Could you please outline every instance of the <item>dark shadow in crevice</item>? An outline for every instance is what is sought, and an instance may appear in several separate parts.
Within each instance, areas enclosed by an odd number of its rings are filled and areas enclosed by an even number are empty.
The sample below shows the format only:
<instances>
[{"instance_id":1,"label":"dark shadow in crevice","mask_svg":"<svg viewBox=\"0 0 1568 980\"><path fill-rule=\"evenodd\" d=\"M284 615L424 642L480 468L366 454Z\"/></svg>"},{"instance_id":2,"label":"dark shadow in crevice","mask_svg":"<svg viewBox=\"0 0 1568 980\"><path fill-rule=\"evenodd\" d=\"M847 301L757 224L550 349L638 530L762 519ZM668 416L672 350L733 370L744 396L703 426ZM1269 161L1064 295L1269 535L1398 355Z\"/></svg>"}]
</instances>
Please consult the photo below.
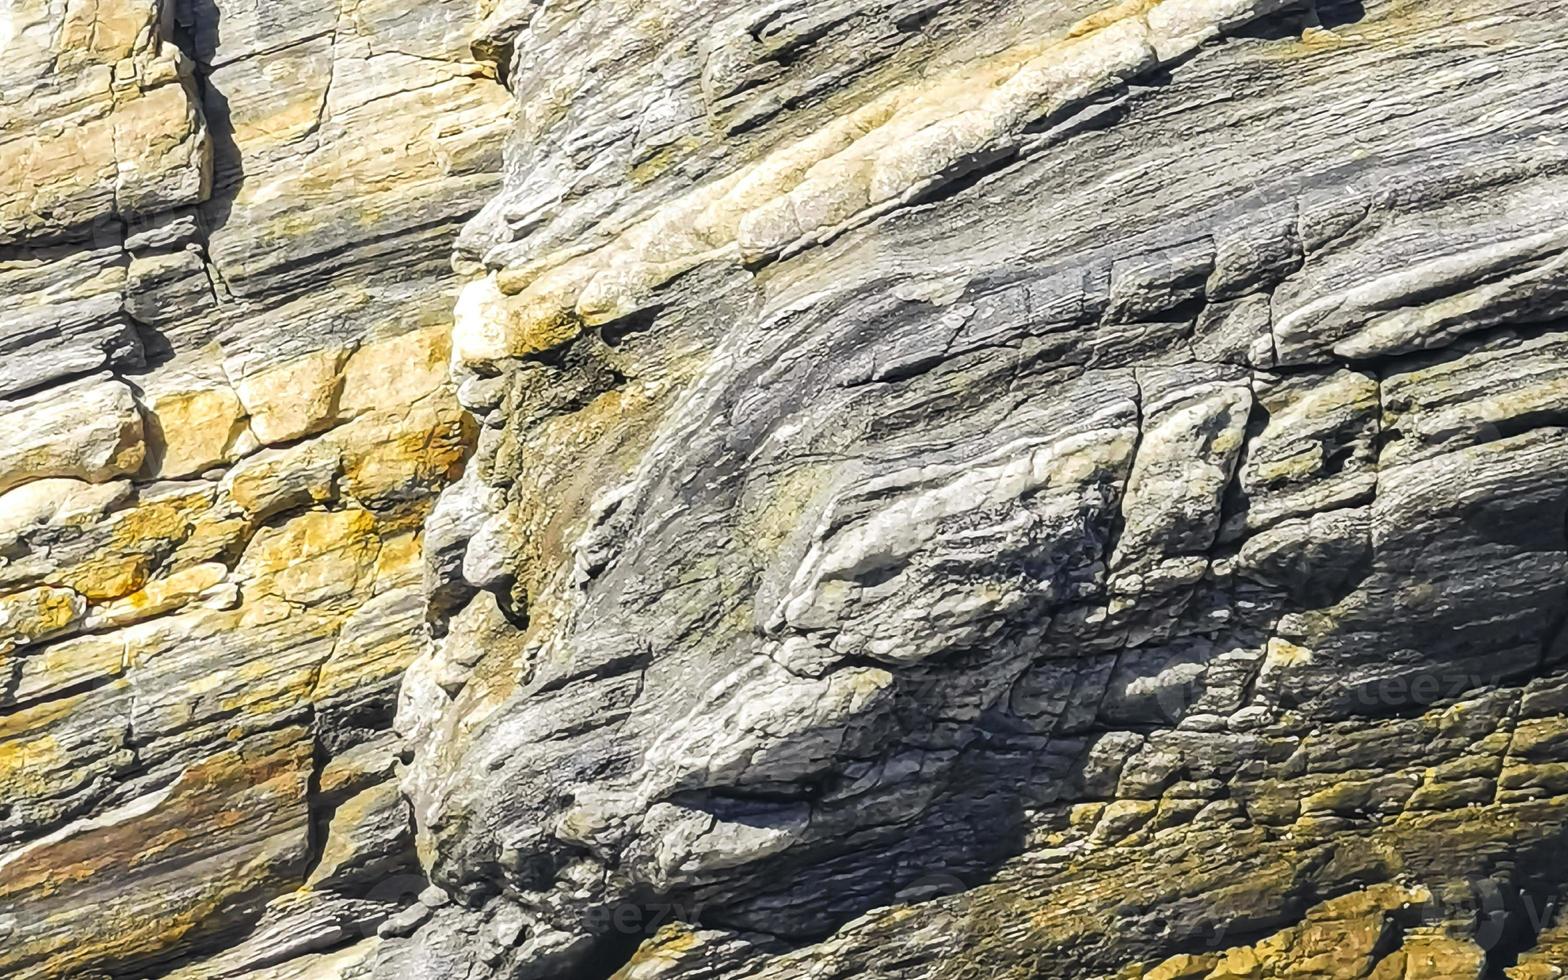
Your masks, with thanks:
<instances>
[{"instance_id":1,"label":"dark shadow in crevice","mask_svg":"<svg viewBox=\"0 0 1568 980\"><path fill-rule=\"evenodd\" d=\"M1305 29L1314 25L1316 19L1309 4L1289 8L1271 16L1264 17L1226 31L1224 36L1228 39L1266 41L1274 42L1298 40Z\"/></svg>"},{"instance_id":2,"label":"dark shadow in crevice","mask_svg":"<svg viewBox=\"0 0 1568 980\"><path fill-rule=\"evenodd\" d=\"M1318 0L1316 7L1319 25L1327 30L1360 22L1366 18L1366 9L1361 0Z\"/></svg>"},{"instance_id":3,"label":"dark shadow in crevice","mask_svg":"<svg viewBox=\"0 0 1568 980\"><path fill-rule=\"evenodd\" d=\"M1270 16L1264 17L1226 32L1228 38L1268 41L1298 41L1308 28L1332 29L1359 22L1365 18L1366 12L1362 0L1308 0Z\"/></svg>"},{"instance_id":4,"label":"dark shadow in crevice","mask_svg":"<svg viewBox=\"0 0 1568 980\"><path fill-rule=\"evenodd\" d=\"M597 332L597 336L606 345L612 348L621 347L628 339L649 332L664 309L664 304L657 304L634 312L608 323L603 324Z\"/></svg>"},{"instance_id":5,"label":"dark shadow in crevice","mask_svg":"<svg viewBox=\"0 0 1568 980\"><path fill-rule=\"evenodd\" d=\"M176 18L174 41L196 66L193 78L206 122L213 155L211 196L198 210L202 227L207 236L227 224L234 199L244 185L245 174L241 152L235 140L228 98L212 83L210 58L201 58L203 44L197 40L208 34L214 39L218 38L221 12L214 0L183 0Z\"/></svg>"}]
</instances>

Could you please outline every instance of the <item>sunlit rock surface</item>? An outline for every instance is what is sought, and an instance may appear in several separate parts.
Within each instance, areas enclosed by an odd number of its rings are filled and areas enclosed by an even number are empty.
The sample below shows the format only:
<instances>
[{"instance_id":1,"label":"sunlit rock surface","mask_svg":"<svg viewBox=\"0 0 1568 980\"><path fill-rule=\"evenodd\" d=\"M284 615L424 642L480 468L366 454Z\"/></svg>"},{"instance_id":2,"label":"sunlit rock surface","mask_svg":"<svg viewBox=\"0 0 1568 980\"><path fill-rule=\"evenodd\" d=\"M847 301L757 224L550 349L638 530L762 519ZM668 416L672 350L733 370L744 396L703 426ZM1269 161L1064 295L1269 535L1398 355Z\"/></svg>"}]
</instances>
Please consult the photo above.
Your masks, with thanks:
<instances>
[{"instance_id":1,"label":"sunlit rock surface","mask_svg":"<svg viewBox=\"0 0 1568 980\"><path fill-rule=\"evenodd\" d=\"M21 0L10 6L0 123L0 353L0 974L22 977L720 978L1552 978L1568 967L1568 646L1568 5L1552 0L784 0L700 5L670 0L345 0L340 4Z\"/></svg>"},{"instance_id":2,"label":"sunlit rock surface","mask_svg":"<svg viewBox=\"0 0 1568 980\"><path fill-rule=\"evenodd\" d=\"M0 976L160 976L179 961L232 950L237 970L362 939L420 889L384 883L417 868L405 803L395 789L390 719L399 677L425 643L421 527L439 489L462 470L476 427L457 405L446 367L456 284L447 256L460 225L500 188L501 146L513 110L494 65L467 44L485 14L474 2L302 4L156 0L14 0L0 13L0 603Z\"/></svg>"}]
</instances>

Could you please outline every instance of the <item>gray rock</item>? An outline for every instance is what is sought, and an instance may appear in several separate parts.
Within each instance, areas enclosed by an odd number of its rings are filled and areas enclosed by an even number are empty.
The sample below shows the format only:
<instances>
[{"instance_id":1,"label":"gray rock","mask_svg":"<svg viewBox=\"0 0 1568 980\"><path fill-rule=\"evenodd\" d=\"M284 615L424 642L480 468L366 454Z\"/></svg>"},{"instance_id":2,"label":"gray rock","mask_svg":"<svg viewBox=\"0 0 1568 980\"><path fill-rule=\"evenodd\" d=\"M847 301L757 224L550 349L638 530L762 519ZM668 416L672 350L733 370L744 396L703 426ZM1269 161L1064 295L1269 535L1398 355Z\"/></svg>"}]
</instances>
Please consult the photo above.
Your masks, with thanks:
<instances>
[{"instance_id":1,"label":"gray rock","mask_svg":"<svg viewBox=\"0 0 1568 980\"><path fill-rule=\"evenodd\" d=\"M1564 381L1568 200L1562 0L1149 0L772 0L768 2L364 0L351 4L129 0L84 12L32 1L0 77L0 234L0 710L0 973L21 977L746 978L1502 975L1559 959L1563 931L1541 917L1568 897L1567 388Z\"/></svg>"},{"instance_id":2,"label":"gray rock","mask_svg":"<svg viewBox=\"0 0 1568 980\"><path fill-rule=\"evenodd\" d=\"M1517 703L1528 678L1556 676L1568 499L1555 391L1563 156L1553 141L1558 45L1533 4L1477 0L1457 14L1379 3L1301 8L1193 0L1092 30L1000 88L1039 100L1020 111L973 96L1006 27L962 29L987 4L790 6L692 16L655 46L590 42L612 5L530 16L513 49L514 88L525 112L545 102L542 57L586 45L557 84L577 98L547 129L520 128L506 189L464 232L459 262L479 276L458 305L458 367L487 426L471 473L504 498L441 581L489 591L446 640L465 673L439 697L405 698L399 724L419 733L406 776L436 882L485 882L637 976L935 976L974 962L1029 975L1099 977L1297 927L1321 897L1408 880L1373 856L1302 865L1377 840L1420 851L1424 887L1451 889L1495 848L1539 854L1561 821L1491 844L1483 823L1568 789L1485 792L1514 724L1484 705ZM628 961L607 912L674 904L694 937L657 933ZM914 83L878 39L918 16L925 73ZM407 942L449 949L483 912L462 903ZM1446 46L1480 37L1509 49L1509 68L1473 84L1474 64ZM473 641L495 604L527 614L526 642ZM1025 4L1032 37L1061 38L1079 8ZM848 107L869 107L829 156L805 141ZM930 876L957 877L957 895L911 903ZM1475 711L1475 731L1425 742L1427 732ZM1013 913L1013 900L1072 910L1062 919ZM812 82L843 86L838 102L799 97ZM1555 893L1564 879L1557 861L1536 886ZM783 937L787 955L738 936ZM614 54L615 82L589 68Z\"/></svg>"}]
</instances>

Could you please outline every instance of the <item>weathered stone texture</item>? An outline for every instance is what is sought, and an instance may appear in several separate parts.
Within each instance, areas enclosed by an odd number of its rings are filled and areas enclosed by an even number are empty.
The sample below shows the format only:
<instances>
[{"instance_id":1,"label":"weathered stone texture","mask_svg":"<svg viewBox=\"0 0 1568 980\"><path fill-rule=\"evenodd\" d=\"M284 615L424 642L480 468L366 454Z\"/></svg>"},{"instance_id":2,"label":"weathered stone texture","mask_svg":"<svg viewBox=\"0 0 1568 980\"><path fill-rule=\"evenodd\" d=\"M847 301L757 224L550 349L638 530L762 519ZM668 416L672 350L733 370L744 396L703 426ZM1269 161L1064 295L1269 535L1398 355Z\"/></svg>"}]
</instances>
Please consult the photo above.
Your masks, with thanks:
<instances>
[{"instance_id":1,"label":"weathered stone texture","mask_svg":"<svg viewBox=\"0 0 1568 980\"><path fill-rule=\"evenodd\" d=\"M1562 9L1526 1L1303 3L1166 1L1117 3L783 4L693 13L599 2L492 18L510 37L521 116L506 188L464 232L453 357L462 400L480 420L477 456L437 512L428 563L445 633L406 675L398 717L424 867L455 901L374 954L378 975L702 977L1470 977L1513 969L1563 886L1560 706L1568 457L1557 381L1564 221ZM498 945L491 925L520 916L528 927ZM626 912L652 936L631 956ZM539 67L579 44L564 72Z\"/></svg>"},{"instance_id":2,"label":"weathered stone texture","mask_svg":"<svg viewBox=\"0 0 1568 980\"><path fill-rule=\"evenodd\" d=\"M208 975L226 975L364 938L420 890L378 886L415 868L406 808L394 784L389 727L398 677L426 642L420 549L423 516L471 451L475 427L457 405L445 371L456 282L446 257L459 227L499 186L500 146L512 109L494 67L468 47L485 14L481 3L383 4L262 4L217 0L28 0L0 10L0 449L0 973L7 977L143 976L226 948Z\"/></svg>"},{"instance_id":3,"label":"weathered stone texture","mask_svg":"<svg viewBox=\"0 0 1568 980\"><path fill-rule=\"evenodd\" d=\"M1568 646L1568 332L1568 6L1560 0L787 0L764 3L490 0L21 0L0 19L0 577L0 975L26 977L738 980L888 978L1543 980L1568 968Z\"/></svg>"}]
</instances>

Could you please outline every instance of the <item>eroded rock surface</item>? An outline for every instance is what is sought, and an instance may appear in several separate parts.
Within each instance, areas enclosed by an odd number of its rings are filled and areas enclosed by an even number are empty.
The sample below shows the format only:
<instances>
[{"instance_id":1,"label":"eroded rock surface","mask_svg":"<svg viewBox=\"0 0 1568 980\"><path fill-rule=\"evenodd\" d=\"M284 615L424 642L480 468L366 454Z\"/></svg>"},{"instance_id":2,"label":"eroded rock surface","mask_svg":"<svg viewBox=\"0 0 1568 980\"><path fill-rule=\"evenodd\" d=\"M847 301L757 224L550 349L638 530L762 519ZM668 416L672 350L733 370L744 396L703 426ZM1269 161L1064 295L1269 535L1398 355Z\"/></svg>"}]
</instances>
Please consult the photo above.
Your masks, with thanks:
<instances>
[{"instance_id":1,"label":"eroded rock surface","mask_svg":"<svg viewBox=\"0 0 1568 980\"><path fill-rule=\"evenodd\" d=\"M448 631L405 680L398 724L414 753L404 777L431 879L456 898L410 938L378 951L380 970L514 976L585 975L623 961L622 976L1467 976L1508 968L1561 884L1560 689L1568 446L1561 424L1564 185L1561 11L1533 3L1170 3L780 4L663 22L653 11L595 49L622 55L616 75L588 80L549 130L524 129L506 189L466 231L459 253L480 274L458 303L454 366L481 427L477 455L448 500L470 537L440 548ZM527 127L564 82L531 69L614 5L538 11L516 37L513 74ZM628 906L683 912L633 956L612 914ZM1485 883L1507 934L1487 935L1465 903ZM509 915L529 922L509 949L486 930Z\"/></svg>"},{"instance_id":2,"label":"eroded rock surface","mask_svg":"<svg viewBox=\"0 0 1568 980\"><path fill-rule=\"evenodd\" d=\"M391 717L399 676L425 643L421 527L437 491L460 472L476 428L456 402L446 366L456 281L446 256L460 225L499 189L500 145L512 111L493 64L468 46L486 11L477 2L300 4L214 0L15 0L0 12L0 502L0 974L9 978L164 975L174 964L220 950L229 958L193 975L226 976L365 937L420 890L405 803L396 791Z\"/></svg>"},{"instance_id":3,"label":"eroded rock surface","mask_svg":"<svg viewBox=\"0 0 1568 980\"><path fill-rule=\"evenodd\" d=\"M0 972L22 976L497 978L1552 978L1568 967L1558 907L1568 882L1568 205L1568 6L1554 0L846 0L694 5L663 0L346 0L342 5L100 3L38 5L16 73L34 87L0 137L59 119L53 178L0 189L19 359L0 370L0 788ZM147 128L133 149L100 146L70 112Z\"/></svg>"}]
</instances>

